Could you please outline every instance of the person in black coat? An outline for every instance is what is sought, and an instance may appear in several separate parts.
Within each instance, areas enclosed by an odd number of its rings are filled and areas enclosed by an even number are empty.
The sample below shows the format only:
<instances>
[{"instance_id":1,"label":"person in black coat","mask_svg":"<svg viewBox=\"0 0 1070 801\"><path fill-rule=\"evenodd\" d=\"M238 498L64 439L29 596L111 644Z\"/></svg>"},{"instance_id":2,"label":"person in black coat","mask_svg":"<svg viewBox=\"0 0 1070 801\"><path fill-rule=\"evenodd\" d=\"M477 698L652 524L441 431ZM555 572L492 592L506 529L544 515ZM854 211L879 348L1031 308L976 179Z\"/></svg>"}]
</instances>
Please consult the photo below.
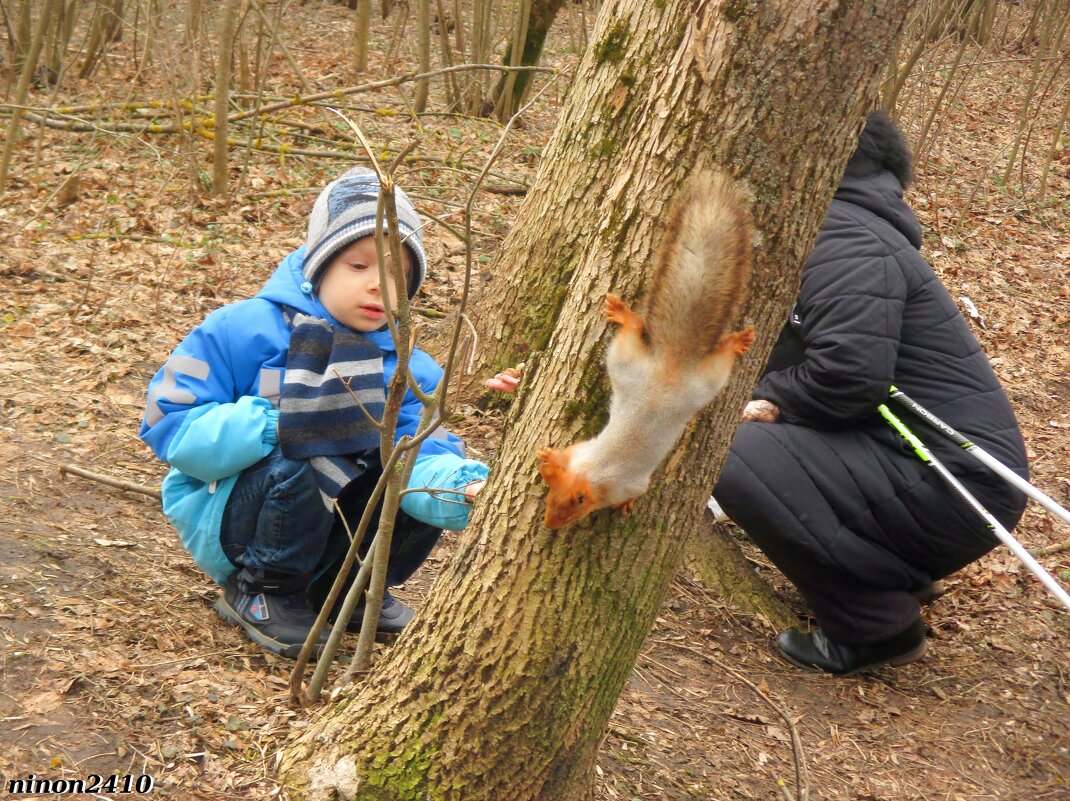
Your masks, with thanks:
<instances>
[{"instance_id":1,"label":"person in black coat","mask_svg":"<svg viewBox=\"0 0 1070 801\"><path fill-rule=\"evenodd\" d=\"M926 639L918 599L937 581L987 553L999 542L976 514L927 467L877 412L894 384L1026 479L1026 450L1014 413L983 351L944 286L919 252L922 228L901 194L912 178L910 150L892 121L880 111L870 115L804 270L797 301L755 389L714 492L715 500L797 587L810 606L820 629L783 631L773 643L780 654L796 664L846 676L883 664L903 664L921 657ZM1006 528L1011 529L1024 513L1025 497L947 439L907 420L935 454Z\"/></svg>"}]
</instances>

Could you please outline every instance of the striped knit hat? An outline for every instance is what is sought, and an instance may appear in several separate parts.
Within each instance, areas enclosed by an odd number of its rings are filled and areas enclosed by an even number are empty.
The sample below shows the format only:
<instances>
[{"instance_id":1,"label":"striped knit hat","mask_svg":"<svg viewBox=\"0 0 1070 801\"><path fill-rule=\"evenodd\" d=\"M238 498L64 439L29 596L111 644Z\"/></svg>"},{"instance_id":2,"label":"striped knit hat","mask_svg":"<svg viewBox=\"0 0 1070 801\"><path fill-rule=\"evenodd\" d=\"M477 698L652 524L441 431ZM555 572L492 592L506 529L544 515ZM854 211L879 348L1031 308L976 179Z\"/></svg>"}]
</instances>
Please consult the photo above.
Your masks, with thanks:
<instances>
[{"instance_id":1,"label":"striped knit hat","mask_svg":"<svg viewBox=\"0 0 1070 801\"><path fill-rule=\"evenodd\" d=\"M321 192L314 205L309 223L303 273L307 281L315 284L325 268L336 254L360 238L376 234L376 209L380 186L378 176L368 168L354 167L332 182ZM422 222L406 194L401 189L395 189L395 196L400 236L412 258L413 270L408 279L408 292L410 299L415 295L426 274L426 257L420 231ZM384 217L384 232L387 224Z\"/></svg>"}]
</instances>

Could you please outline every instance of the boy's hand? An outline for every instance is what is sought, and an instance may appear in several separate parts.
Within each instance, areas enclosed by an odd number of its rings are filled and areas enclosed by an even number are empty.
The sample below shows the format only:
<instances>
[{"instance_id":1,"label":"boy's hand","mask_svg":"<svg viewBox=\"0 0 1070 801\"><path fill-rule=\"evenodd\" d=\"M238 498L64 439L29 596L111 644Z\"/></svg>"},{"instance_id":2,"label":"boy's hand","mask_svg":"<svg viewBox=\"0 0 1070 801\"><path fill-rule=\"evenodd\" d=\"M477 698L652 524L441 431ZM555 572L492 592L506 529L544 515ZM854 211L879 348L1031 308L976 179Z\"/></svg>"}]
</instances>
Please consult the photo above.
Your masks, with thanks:
<instances>
[{"instance_id":1,"label":"boy's hand","mask_svg":"<svg viewBox=\"0 0 1070 801\"><path fill-rule=\"evenodd\" d=\"M464 493L466 499L470 501L474 501L485 484L486 482L482 480L478 481L475 481L465 486Z\"/></svg>"},{"instance_id":2,"label":"boy's hand","mask_svg":"<svg viewBox=\"0 0 1070 801\"><path fill-rule=\"evenodd\" d=\"M779 416L779 408L771 402L766 400L751 400L745 407L742 417L742 422L762 422L771 423L776 421Z\"/></svg>"},{"instance_id":3,"label":"boy's hand","mask_svg":"<svg viewBox=\"0 0 1070 801\"><path fill-rule=\"evenodd\" d=\"M525 365L522 363L515 367L509 368L504 371L498 373L493 377L484 382L484 386L499 391L509 394L514 394L517 390L519 382L522 376L523 369Z\"/></svg>"}]
</instances>

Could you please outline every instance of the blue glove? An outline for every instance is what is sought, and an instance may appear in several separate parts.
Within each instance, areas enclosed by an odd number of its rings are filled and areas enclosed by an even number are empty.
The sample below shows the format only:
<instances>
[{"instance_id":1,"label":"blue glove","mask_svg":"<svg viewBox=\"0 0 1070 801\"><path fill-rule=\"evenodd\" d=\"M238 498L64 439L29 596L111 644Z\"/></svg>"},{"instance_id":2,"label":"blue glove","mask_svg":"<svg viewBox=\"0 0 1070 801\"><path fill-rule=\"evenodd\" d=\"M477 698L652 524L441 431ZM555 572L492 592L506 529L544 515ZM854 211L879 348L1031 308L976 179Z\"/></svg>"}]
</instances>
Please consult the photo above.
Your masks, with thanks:
<instances>
[{"instance_id":1,"label":"blue glove","mask_svg":"<svg viewBox=\"0 0 1070 801\"><path fill-rule=\"evenodd\" d=\"M467 525L472 504L465 498L463 487L475 481L485 480L489 472L488 467L479 461L462 458L450 452L417 457L408 485L409 488L458 489L458 493L443 493L432 495L426 492L414 492L403 495L400 505L402 510L419 521L451 531L459 531Z\"/></svg>"}]
</instances>

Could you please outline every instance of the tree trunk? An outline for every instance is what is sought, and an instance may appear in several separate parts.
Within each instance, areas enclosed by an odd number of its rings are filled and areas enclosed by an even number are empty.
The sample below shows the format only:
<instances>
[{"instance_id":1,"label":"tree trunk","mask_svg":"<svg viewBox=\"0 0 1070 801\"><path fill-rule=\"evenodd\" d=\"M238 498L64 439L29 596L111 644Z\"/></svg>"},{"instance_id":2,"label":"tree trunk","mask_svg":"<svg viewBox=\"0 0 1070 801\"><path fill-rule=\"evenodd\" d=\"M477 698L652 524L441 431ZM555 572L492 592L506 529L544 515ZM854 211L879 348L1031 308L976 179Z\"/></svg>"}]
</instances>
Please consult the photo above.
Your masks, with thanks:
<instances>
[{"instance_id":1,"label":"tree trunk","mask_svg":"<svg viewBox=\"0 0 1070 801\"><path fill-rule=\"evenodd\" d=\"M239 8L242 0L226 0L221 13L216 69L213 136L214 141L212 195L226 195L227 189L229 148L227 138L230 90L234 44Z\"/></svg>"},{"instance_id":2,"label":"tree trunk","mask_svg":"<svg viewBox=\"0 0 1070 801\"><path fill-rule=\"evenodd\" d=\"M516 68L521 65L532 14L532 0L520 0L516 6L511 42L503 59L503 65ZM514 88L517 76L515 72L508 72L501 75L505 82L499 84L503 89L496 94L492 92L489 99L494 106L494 113L502 122L509 121L517 107L514 103Z\"/></svg>"},{"instance_id":3,"label":"tree trunk","mask_svg":"<svg viewBox=\"0 0 1070 801\"><path fill-rule=\"evenodd\" d=\"M356 8L353 53L353 70L358 75L362 74L367 70L369 37L371 16L371 0L356 0Z\"/></svg>"},{"instance_id":4,"label":"tree trunk","mask_svg":"<svg viewBox=\"0 0 1070 801\"><path fill-rule=\"evenodd\" d=\"M430 43L431 23L430 0L417 0L417 34L418 68L422 74L431 71L431 47ZM423 113L426 109L429 92L429 79L422 79L416 83L415 94L413 105L415 113Z\"/></svg>"},{"instance_id":5,"label":"tree trunk","mask_svg":"<svg viewBox=\"0 0 1070 801\"><path fill-rule=\"evenodd\" d=\"M763 3L614 0L605 3L531 192L496 264L517 271L499 285L495 306L514 315L491 329L529 352L530 371L514 406L498 461L451 564L440 574L416 619L356 692L344 695L294 738L281 763L282 778L298 798L445 801L570 801L591 798L598 747L618 697L701 515L744 403L797 290L798 277L867 111L872 108L885 60L914 0L775 0ZM610 288L631 303L642 297L671 196L698 163L719 163L751 190L757 238L747 319L756 325L759 339L720 400L700 416L628 517L603 511L570 528L550 532L542 524L544 489L533 456L539 447L564 446L596 429L605 409L603 297Z\"/></svg>"},{"instance_id":6,"label":"tree trunk","mask_svg":"<svg viewBox=\"0 0 1070 801\"><path fill-rule=\"evenodd\" d=\"M79 78L85 79L91 76L111 43L120 41L122 37L124 0L98 0L85 46L86 56L79 73Z\"/></svg>"},{"instance_id":7,"label":"tree trunk","mask_svg":"<svg viewBox=\"0 0 1070 801\"><path fill-rule=\"evenodd\" d=\"M651 208L646 181L620 175L616 165L649 163L660 169L690 169L694 160L679 167L678 159L692 153L711 153L720 164L737 162L747 167L749 182L762 179L764 191L780 193L783 169L774 163L782 157L760 142L720 135L720 128L742 129L750 113L738 103L728 104L704 83L697 87L689 108L682 108L674 86L658 93L657 80L664 81L668 63L658 57L666 45L634 35L627 25L606 28L605 15L618 5L606 4L574 82L587 92L573 88L559 125L545 151L538 179L556 187L576 187L567 194L557 191L528 199L523 219L538 219L545 228L537 229L518 220L488 272L495 277L476 300L469 316L480 323L480 342L488 344L478 356L469 390L485 375L523 361L546 346L572 279L584 265L579 258L616 260L636 236L648 243L657 236L659 220L641 210ZM829 115L835 113L838 94L826 101L828 67L818 61L816 67L802 62L791 79L806 85L757 86L763 75L752 76L753 85L735 88L744 103L758 102L771 114L782 115L782 106L801 94L813 94ZM715 50L692 55L690 69L711 70L703 64L721 54ZM726 5L749 22L758 14L747 5L730 2ZM798 183L802 164L790 171L797 190L805 185ZM688 47L709 48L701 36ZM679 139L664 141L670 130L680 131ZM625 239L619 235L637 225L641 228ZM766 91L779 105L761 101ZM761 168L762 175L751 176L751 164ZM750 65L756 71L766 62ZM709 142L716 135L724 142Z\"/></svg>"},{"instance_id":8,"label":"tree trunk","mask_svg":"<svg viewBox=\"0 0 1070 801\"><path fill-rule=\"evenodd\" d=\"M469 62L475 64L487 63L491 49L490 32L492 12L492 0L475 0L472 11L472 27L469 45ZM464 90L465 111L472 116L481 116L485 112L484 79L480 74L474 72L466 76L466 84Z\"/></svg>"},{"instance_id":9,"label":"tree trunk","mask_svg":"<svg viewBox=\"0 0 1070 801\"><path fill-rule=\"evenodd\" d=\"M690 541L688 550L685 556L686 572L701 584L714 591L737 611L756 618L768 628L775 630L787 628L795 621L795 617L787 606L770 592L769 585L757 575L737 543L728 533L726 525L722 523L714 525L701 525Z\"/></svg>"},{"instance_id":10,"label":"tree trunk","mask_svg":"<svg viewBox=\"0 0 1070 801\"><path fill-rule=\"evenodd\" d=\"M503 57L503 65L517 65L533 66L538 64L547 34L561 8L565 5L565 0L532 0L530 14L524 30L523 43L520 60L513 64L513 45L511 44ZM496 108L507 111L499 116L505 120L520 107L531 81L532 73L528 72L501 74L491 94L491 99ZM505 99L506 92L510 95L510 100Z\"/></svg>"},{"instance_id":11,"label":"tree trunk","mask_svg":"<svg viewBox=\"0 0 1070 801\"><path fill-rule=\"evenodd\" d=\"M60 0L46 0L42 8L25 58L22 65L19 81L15 92L14 105L4 140L3 150L0 156L0 197L5 190L10 166L18 139L21 120L35 69L37 65L50 21Z\"/></svg>"},{"instance_id":12,"label":"tree trunk","mask_svg":"<svg viewBox=\"0 0 1070 801\"><path fill-rule=\"evenodd\" d=\"M33 0L21 0L17 17L13 66L16 73L20 71L31 45L32 33L32 16Z\"/></svg>"}]
</instances>

